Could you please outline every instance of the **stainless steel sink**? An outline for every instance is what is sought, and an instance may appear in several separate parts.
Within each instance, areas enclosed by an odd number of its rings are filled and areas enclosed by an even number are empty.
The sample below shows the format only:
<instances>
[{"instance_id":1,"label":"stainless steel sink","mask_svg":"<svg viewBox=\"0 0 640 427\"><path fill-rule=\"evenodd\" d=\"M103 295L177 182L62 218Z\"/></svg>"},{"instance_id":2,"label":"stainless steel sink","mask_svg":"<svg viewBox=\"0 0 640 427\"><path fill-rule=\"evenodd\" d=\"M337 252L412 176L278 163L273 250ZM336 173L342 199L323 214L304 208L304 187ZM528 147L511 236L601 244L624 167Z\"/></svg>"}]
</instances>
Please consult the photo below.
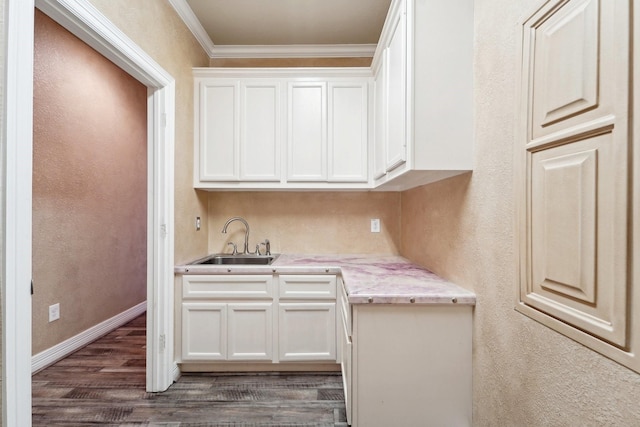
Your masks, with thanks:
<instances>
[{"instance_id":1,"label":"stainless steel sink","mask_svg":"<svg viewBox=\"0 0 640 427\"><path fill-rule=\"evenodd\" d=\"M204 264L221 265L271 265L277 258L279 254L269 255L245 255L237 254L239 255L223 254L214 254L193 262L193 264L200 265Z\"/></svg>"}]
</instances>

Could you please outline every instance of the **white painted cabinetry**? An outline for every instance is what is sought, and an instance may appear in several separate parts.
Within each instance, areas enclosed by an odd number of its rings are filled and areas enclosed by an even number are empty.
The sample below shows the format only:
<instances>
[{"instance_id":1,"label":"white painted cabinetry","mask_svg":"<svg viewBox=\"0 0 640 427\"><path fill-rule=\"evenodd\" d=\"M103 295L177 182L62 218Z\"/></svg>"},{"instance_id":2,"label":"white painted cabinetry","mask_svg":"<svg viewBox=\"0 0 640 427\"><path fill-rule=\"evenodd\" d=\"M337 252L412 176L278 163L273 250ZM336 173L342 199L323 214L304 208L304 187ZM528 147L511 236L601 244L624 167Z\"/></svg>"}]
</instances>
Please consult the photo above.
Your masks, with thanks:
<instances>
[{"instance_id":1,"label":"white painted cabinetry","mask_svg":"<svg viewBox=\"0 0 640 427\"><path fill-rule=\"evenodd\" d=\"M195 88L195 134L196 138L194 184L196 188L213 189L273 189L306 188L366 189L370 187L369 172L369 88L372 84L370 69L347 68L337 69L266 69L194 68Z\"/></svg>"},{"instance_id":2,"label":"white painted cabinetry","mask_svg":"<svg viewBox=\"0 0 640 427\"><path fill-rule=\"evenodd\" d=\"M376 115L374 187L383 190L402 190L459 174L471 170L473 165L473 0L442 1L430 0L393 0L390 8L372 64L376 87L375 111Z\"/></svg>"},{"instance_id":3,"label":"white painted cabinetry","mask_svg":"<svg viewBox=\"0 0 640 427\"><path fill-rule=\"evenodd\" d=\"M280 148L282 111L281 100L281 83L272 81L252 79L240 79L206 79L199 82L196 87L198 103L196 108L197 124L195 131L198 144L197 177L198 182L256 181L280 181Z\"/></svg>"},{"instance_id":4,"label":"white painted cabinetry","mask_svg":"<svg viewBox=\"0 0 640 427\"><path fill-rule=\"evenodd\" d=\"M345 392L347 419L352 426L383 427L394 425L411 426L470 426L472 422L472 305L396 304L349 304L346 293L341 289L342 324L341 333L342 354L341 363Z\"/></svg>"},{"instance_id":5,"label":"white painted cabinetry","mask_svg":"<svg viewBox=\"0 0 640 427\"><path fill-rule=\"evenodd\" d=\"M273 356L273 299L272 295L273 279L271 275L238 276L215 276L185 275L182 280L181 317L181 360L186 361L258 360L271 360Z\"/></svg>"},{"instance_id":6,"label":"white painted cabinetry","mask_svg":"<svg viewBox=\"0 0 640 427\"><path fill-rule=\"evenodd\" d=\"M283 362L308 362L337 363L336 315L336 275L184 275L178 283L181 289L176 305L177 321L176 358L181 363L233 362L239 361L276 363Z\"/></svg>"},{"instance_id":7,"label":"white painted cabinetry","mask_svg":"<svg viewBox=\"0 0 640 427\"><path fill-rule=\"evenodd\" d=\"M279 346L279 360L284 361L326 360L336 362L336 277L323 275L282 275L279 279L279 332L278 336Z\"/></svg>"}]
</instances>

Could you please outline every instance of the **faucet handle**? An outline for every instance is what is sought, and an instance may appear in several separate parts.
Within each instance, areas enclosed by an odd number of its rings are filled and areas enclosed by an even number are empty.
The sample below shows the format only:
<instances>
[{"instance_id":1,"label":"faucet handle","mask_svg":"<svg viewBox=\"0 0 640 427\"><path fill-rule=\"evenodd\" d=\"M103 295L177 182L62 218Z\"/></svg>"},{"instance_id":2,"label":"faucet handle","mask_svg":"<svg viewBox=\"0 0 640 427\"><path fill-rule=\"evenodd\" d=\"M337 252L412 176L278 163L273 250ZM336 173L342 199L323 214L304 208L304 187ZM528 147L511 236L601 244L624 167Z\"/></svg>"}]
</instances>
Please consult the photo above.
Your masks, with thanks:
<instances>
[{"instance_id":1,"label":"faucet handle","mask_svg":"<svg viewBox=\"0 0 640 427\"><path fill-rule=\"evenodd\" d=\"M270 245L270 241L267 239L265 239L264 242L263 242L259 244L265 246L265 255L270 256L271 254Z\"/></svg>"},{"instance_id":2,"label":"faucet handle","mask_svg":"<svg viewBox=\"0 0 640 427\"><path fill-rule=\"evenodd\" d=\"M233 246L233 250L232 255L236 255L238 254L237 250L237 246L234 242L231 242L227 243L227 245L231 245Z\"/></svg>"}]
</instances>

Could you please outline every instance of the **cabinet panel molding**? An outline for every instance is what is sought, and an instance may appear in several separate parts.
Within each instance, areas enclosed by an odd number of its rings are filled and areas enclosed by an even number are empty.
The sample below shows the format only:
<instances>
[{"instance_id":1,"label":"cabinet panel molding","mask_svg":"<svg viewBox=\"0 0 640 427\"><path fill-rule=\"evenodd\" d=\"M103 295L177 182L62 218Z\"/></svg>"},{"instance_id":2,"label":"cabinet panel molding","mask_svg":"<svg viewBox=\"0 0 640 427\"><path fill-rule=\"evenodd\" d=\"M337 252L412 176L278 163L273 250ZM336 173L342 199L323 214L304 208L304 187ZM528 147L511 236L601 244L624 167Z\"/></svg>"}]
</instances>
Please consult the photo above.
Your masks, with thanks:
<instances>
[{"instance_id":1,"label":"cabinet panel molding","mask_svg":"<svg viewBox=\"0 0 640 427\"><path fill-rule=\"evenodd\" d=\"M225 360L227 352L227 309L225 304L191 302L182 304L182 360Z\"/></svg>"},{"instance_id":2,"label":"cabinet panel molding","mask_svg":"<svg viewBox=\"0 0 640 427\"><path fill-rule=\"evenodd\" d=\"M199 162L200 173L198 179L204 181L225 181L238 179L238 151L239 135L238 122L239 108L238 97L239 85L235 82L201 82L200 87L200 102L198 111L201 115L198 128L200 157Z\"/></svg>"},{"instance_id":3,"label":"cabinet panel molding","mask_svg":"<svg viewBox=\"0 0 640 427\"><path fill-rule=\"evenodd\" d=\"M280 149L282 112L281 97L281 86L279 82L265 81L251 81L241 83L240 146L240 179L251 181L280 181Z\"/></svg>"},{"instance_id":4,"label":"cabinet panel molding","mask_svg":"<svg viewBox=\"0 0 640 427\"><path fill-rule=\"evenodd\" d=\"M535 26L536 40L533 69L534 73L533 79L536 83L533 89L534 109L534 129L544 127L589 109L597 107L598 99L599 61L599 0L580 0L570 2L549 14Z\"/></svg>"},{"instance_id":5,"label":"cabinet panel molding","mask_svg":"<svg viewBox=\"0 0 640 427\"><path fill-rule=\"evenodd\" d=\"M632 143L629 130L638 117L630 107L631 72L635 78L639 73L631 65L630 22L631 5L625 0L556 0L545 2L522 22L519 142L515 151L520 289L516 309L567 336L640 373L640 318L636 287L630 263L639 239L632 231L630 219L634 174L638 173L638 161L630 158Z\"/></svg>"},{"instance_id":6,"label":"cabinet panel molding","mask_svg":"<svg viewBox=\"0 0 640 427\"><path fill-rule=\"evenodd\" d=\"M288 96L288 154L289 158L288 165L288 181L326 181L327 177L326 171L327 157L326 151L327 143L327 88L325 82L315 82L311 83L289 83Z\"/></svg>"}]
</instances>

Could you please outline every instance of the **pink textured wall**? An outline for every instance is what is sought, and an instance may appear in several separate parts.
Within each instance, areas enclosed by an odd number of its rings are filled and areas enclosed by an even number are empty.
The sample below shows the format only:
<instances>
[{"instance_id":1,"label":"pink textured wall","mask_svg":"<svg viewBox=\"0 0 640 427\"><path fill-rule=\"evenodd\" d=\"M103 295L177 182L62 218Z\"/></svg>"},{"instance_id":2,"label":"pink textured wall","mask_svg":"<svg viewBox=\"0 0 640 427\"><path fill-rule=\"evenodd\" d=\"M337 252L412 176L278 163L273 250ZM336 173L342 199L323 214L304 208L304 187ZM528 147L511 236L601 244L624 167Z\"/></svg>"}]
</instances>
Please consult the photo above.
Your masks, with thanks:
<instances>
[{"instance_id":1,"label":"pink textured wall","mask_svg":"<svg viewBox=\"0 0 640 427\"><path fill-rule=\"evenodd\" d=\"M146 296L146 195L147 153L146 117L147 88L36 9L35 32L34 104L33 222L33 275L35 292L33 298L33 353L38 353L145 300ZM60 303L61 320L48 323L48 305Z\"/></svg>"}]
</instances>

